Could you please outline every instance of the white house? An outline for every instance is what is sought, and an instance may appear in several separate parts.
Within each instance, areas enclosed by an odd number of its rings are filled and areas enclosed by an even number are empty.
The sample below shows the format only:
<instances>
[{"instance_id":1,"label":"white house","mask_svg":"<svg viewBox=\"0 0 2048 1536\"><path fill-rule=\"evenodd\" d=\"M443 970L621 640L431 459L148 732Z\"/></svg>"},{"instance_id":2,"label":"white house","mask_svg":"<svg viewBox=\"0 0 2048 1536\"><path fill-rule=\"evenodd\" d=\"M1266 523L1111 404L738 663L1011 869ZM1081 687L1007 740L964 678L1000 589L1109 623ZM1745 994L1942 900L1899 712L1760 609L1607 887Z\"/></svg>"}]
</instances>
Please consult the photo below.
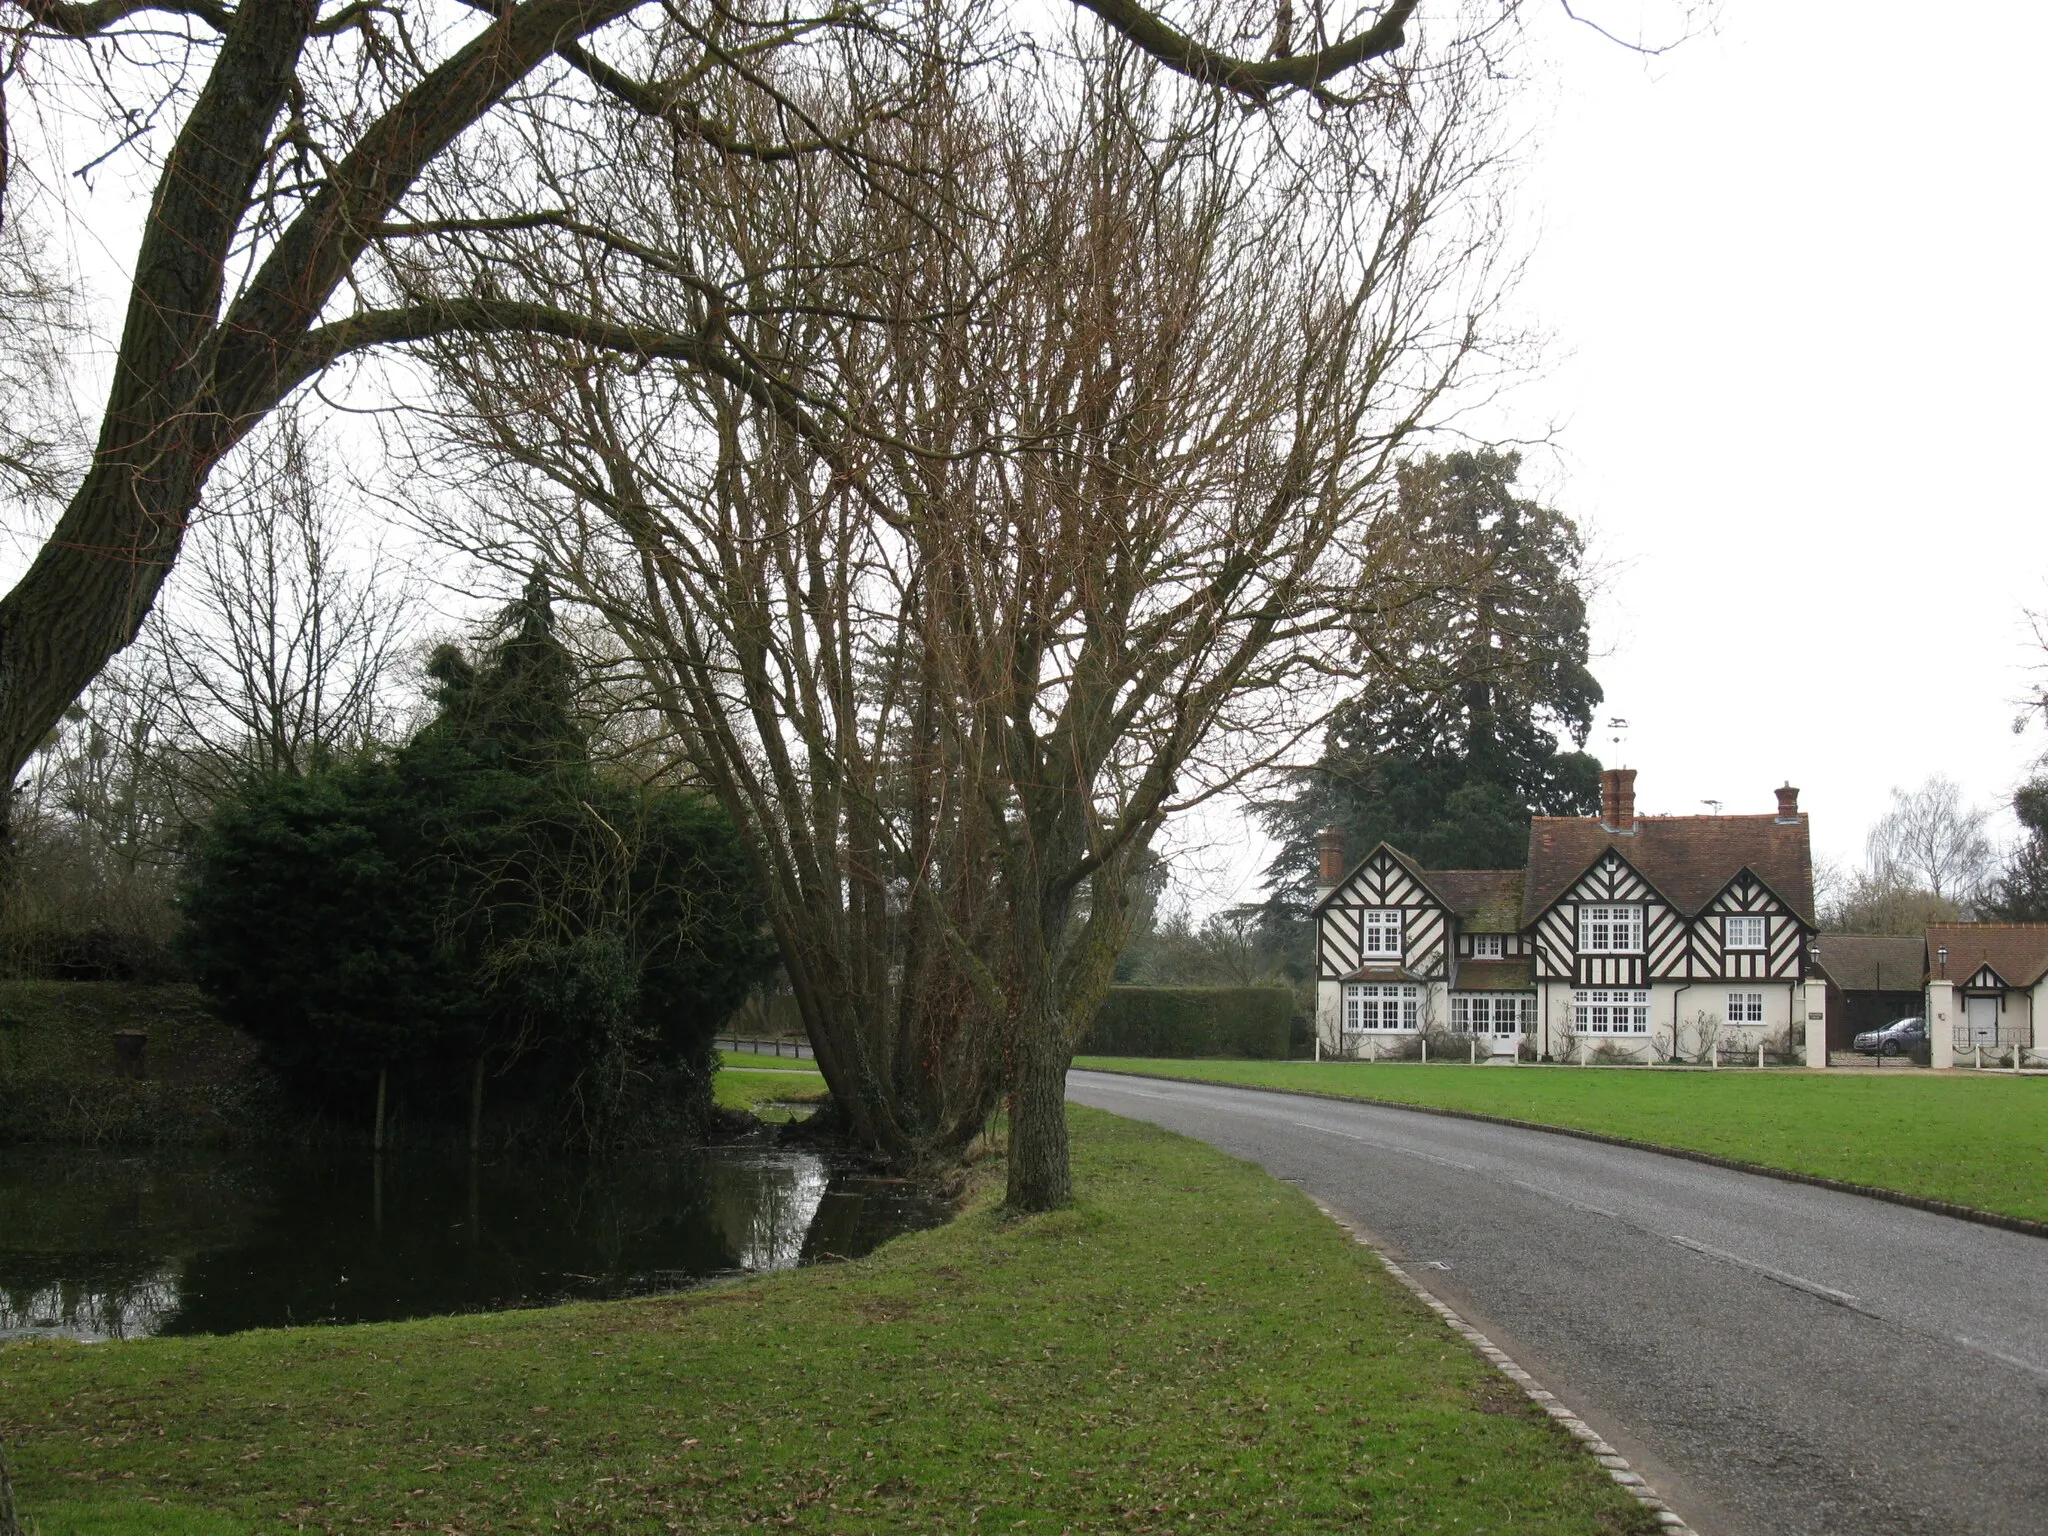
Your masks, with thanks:
<instances>
[{"instance_id":1,"label":"white house","mask_svg":"<svg viewBox=\"0 0 2048 1536\"><path fill-rule=\"evenodd\" d=\"M1646 1060L1697 1049L1703 1026L1737 1049L1794 1029L1824 1028L1824 989L1817 972L1807 987L1815 926L1808 822L1790 785L1777 791L1778 812L1768 815L1636 817L1633 769L1612 769L1603 774L1603 808L1599 817L1535 819L1524 868L1510 871L1432 871L1384 843L1347 870L1340 840L1325 832L1317 902L1318 1030L1324 1055L1371 1056L1402 1036L1444 1028L1491 1038L1496 1056L1512 1056L1526 1036L1546 1058L1582 1054L1607 1040Z\"/></svg>"}]
</instances>

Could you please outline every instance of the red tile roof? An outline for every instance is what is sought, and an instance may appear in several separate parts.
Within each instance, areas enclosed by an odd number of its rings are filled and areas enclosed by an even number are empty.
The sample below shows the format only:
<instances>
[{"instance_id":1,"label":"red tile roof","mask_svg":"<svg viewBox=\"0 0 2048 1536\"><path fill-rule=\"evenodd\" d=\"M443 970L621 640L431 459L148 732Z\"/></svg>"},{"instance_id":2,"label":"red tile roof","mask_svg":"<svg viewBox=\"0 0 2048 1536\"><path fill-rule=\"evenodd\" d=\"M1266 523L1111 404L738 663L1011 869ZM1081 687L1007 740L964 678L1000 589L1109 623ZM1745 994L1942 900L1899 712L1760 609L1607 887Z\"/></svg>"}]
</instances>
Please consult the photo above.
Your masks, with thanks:
<instances>
[{"instance_id":1,"label":"red tile roof","mask_svg":"<svg viewBox=\"0 0 2048 1536\"><path fill-rule=\"evenodd\" d=\"M1987 964L2011 987L2030 987L2048 971L2048 923L1955 923L1927 925L1925 940L1927 960L1934 979L1945 979L1935 957L1940 946L1948 949L1945 978L1959 984L1968 980L1980 966Z\"/></svg>"},{"instance_id":2,"label":"red tile roof","mask_svg":"<svg viewBox=\"0 0 2048 1536\"><path fill-rule=\"evenodd\" d=\"M1696 915L1746 867L1808 923L1813 922L1813 888L1808 819L1804 814L1784 820L1770 815L1637 817L1632 832L1613 832L1597 818L1535 818L1531 827L1527 882L1520 923L1528 927L1611 848L1615 848L1642 877L1687 918Z\"/></svg>"}]
</instances>

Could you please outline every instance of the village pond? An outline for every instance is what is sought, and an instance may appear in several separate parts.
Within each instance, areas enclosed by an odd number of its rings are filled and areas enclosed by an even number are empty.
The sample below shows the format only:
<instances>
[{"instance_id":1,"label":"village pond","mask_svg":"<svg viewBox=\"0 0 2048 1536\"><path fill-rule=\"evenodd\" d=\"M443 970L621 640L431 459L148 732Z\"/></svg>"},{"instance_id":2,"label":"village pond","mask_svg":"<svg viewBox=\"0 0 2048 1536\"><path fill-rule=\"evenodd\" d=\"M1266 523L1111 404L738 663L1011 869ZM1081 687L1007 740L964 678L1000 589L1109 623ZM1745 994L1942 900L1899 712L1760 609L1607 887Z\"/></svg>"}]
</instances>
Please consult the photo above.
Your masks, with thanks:
<instances>
[{"instance_id":1,"label":"village pond","mask_svg":"<svg viewBox=\"0 0 2048 1536\"><path fill-rule=\"evenodd\" d=\"M51 1335L85 1340L393 1319L660 1293L724 1276L862 1255L892 1235L937 1224L943 1210L915 1187L838 1168L818 1154L745 1145L665 1155L580 1161L306 1152L117 1151L0 1147L0 1339Z\"/></svg>"}]
</instances>

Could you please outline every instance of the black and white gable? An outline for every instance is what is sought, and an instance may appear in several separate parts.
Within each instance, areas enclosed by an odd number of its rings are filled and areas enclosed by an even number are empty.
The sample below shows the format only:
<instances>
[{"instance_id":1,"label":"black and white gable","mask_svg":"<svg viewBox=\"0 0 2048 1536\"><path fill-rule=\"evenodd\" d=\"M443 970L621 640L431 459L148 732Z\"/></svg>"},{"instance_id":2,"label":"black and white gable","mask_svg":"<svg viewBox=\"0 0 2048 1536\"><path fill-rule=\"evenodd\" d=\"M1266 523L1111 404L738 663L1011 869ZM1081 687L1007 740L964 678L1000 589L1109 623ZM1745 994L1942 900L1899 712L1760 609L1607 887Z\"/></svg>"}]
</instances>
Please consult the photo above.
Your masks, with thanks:
<instances>
[{"instance_id":1,"label":"black and white gable","mask_svg":"<svg viewBox=\"0 0 2048 1536\"><path fill-rule=\"evenodd\" d=\"M1744 867L1716 895L1692 927L1693 975L1742 979L1797 978L1801 973L1802 950L1808 930L1796 912L1750 869Z\"/></svg>"},{"instance_id":2,"label":"black and white gable","mask_svg":"<svg viewBox=\"0 0 2048 1536\"><path fill-rule=\"evenodd\" d=\"M1417 867L1403 854L1383 843L1374 849L1317 903L1318 977L1323 980L1402 976L1407 979L1435 979L1447 974L1451 914L1443 901L1431 890Z\"/></svg>"}]
</instances>

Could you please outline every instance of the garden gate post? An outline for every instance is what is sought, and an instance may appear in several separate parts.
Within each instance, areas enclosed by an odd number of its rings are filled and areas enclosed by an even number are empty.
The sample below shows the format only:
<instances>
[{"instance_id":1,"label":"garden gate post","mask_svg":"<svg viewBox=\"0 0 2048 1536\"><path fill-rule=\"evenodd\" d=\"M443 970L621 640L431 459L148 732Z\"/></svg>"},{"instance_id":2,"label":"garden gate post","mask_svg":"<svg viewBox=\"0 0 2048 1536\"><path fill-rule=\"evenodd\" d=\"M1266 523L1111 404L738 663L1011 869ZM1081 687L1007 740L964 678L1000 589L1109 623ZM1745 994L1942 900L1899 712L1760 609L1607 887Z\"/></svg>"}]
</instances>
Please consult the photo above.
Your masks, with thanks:
<instances>
[{"instance_id":1,"label":"garden gate post","mask_svg":"<svg viewBox=\"0 0 2048 1536\"><path fill-rule=\"evenodd\" d=\"M1826 995L1825 983L1816 977L1808 980L1802 988L1803 996L1805 1062L1808 1068L1825 1068L1829 1066L1827 1037Z\"/></svg>"},{"instance_id":2,"label":"garden gate post","mask_svg":"<svg viewBox=\"0 0 2048 1536\"><path fill-rule=\"evenodd\" d=\"M1955 1010L1954 983L1944 978L1928 983L1926 998L1926 1022L1931 1066L1939 1070L1954 1067L1954 1026L1952 1022Z\"/></svg>"}]
</instances>

